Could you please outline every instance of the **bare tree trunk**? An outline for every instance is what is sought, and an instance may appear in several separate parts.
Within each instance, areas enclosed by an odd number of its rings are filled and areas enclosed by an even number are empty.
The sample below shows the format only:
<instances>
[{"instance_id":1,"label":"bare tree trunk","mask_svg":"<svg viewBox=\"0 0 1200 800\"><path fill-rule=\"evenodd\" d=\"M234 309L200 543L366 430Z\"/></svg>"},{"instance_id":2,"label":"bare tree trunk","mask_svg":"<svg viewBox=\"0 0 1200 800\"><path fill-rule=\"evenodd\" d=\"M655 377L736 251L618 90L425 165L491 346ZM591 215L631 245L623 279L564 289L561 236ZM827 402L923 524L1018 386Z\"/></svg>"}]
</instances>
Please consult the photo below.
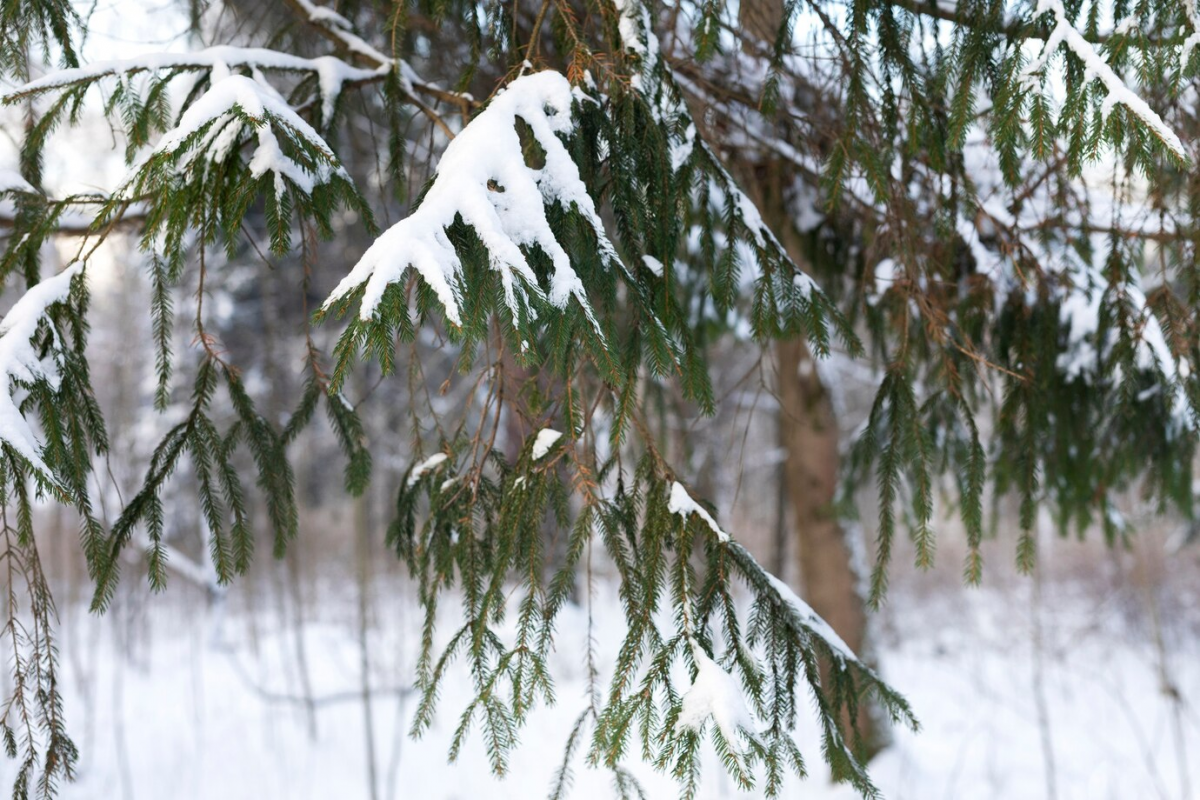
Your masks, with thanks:
<instances>
[{"instance_id":1,"label":"bare tree trunk","mask_svg":"<svg viewBox=\"0 0 1200 800\"><path fill-rule=\"evenodd\" d=\"M796 560L803 596L816 612L828 622L856 654L868 661L872 659L866 604L856 567L854 535L858 532L844 529L837 517L835 504L840 465L839 430L829 390L823 383L807 343L799 338L776 343L780 442L786 455L781 476L781 514L790 505L795 528ZM802 266L805 261L783 190L790 182L787 166L769 158L738 166L764 218L780 238L792 259ZM783 0L743 2L739 16L746 33L767 45L773 44L783 18ZM853 721L862 737L866 758L874 755L888 743L888 733L878 707L866 702L859 704L858 719ZM777 544L776 557L783 561Z\"/></svg>"},{"instance_id":2,"label":"bare tree trunk","mask_svg":"<svg viewBox=\"0 0 1200 800\"><path fill-rule=\"evenodd\" d=\"M802 339L780 341L776 347L778 382L780 442L786 454L782 478L784 492L789 499L796 533L796 562L805 600L826 620L856 654L870 662L872 649L865 600L855 562L854 531L843 528L838 519L835 504L840 465L839 430L828 388L823 384L809 348ZM876 754L888 741L887 732L872 703L861 703L856 724L863 737L867 757Z\"/></svg>"}]
</instances>

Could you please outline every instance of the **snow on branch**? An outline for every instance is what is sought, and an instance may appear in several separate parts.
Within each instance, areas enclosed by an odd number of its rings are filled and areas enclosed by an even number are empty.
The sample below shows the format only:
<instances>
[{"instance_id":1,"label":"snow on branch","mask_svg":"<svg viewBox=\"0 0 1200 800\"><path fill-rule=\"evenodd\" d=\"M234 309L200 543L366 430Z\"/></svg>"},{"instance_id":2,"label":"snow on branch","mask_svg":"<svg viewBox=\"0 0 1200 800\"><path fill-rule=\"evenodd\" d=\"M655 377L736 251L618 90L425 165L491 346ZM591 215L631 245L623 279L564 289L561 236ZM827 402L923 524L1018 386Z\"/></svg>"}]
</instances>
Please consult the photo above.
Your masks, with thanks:
<instances>
[{"instance_id":1,"label":"snow on branch","mask_svg":"<svg viewBox=\"0 0 1200 800\"><path fill-rule=\"evenodd\" d=\"M778 601L786 606L790 613L794 614L801 624L827 644L840 662L859 664L859 659L845 642L827 622L821 617L786 584L771 573L763 569L763 574L779 598Z\"/></svg>"},{"instance_id":2,"label":"snow on branch","mask_svg":"<svg viewBox=\"0 0 1200 800\"><path fill-rule=\"evenodd\" d=\"M682 699L680 713L676 721L676 728L699 731L710 716L731 748L736 743L739 729L753 730L754 720L746 703L741 687L732 675L724 670L693 640L690 645L697 670L696 677Z\"/></svg>"},{"instance_id":3,"label":"snow on branch","mask_svg":"<svg viewBox=\"0 0 1200 800\"><path fill-rule=\"evenodd\" d=\"M436 469L448 460L448 456L442 452L437 452L414 466L411 470L405 484L409 487L415 486L421 479L426 474Z\"/></svg>"},{"instance_id":4,"label":"snow on branch","mask_svg":"<svg viewBox=\"0 0 1200 800\"><path fill-rule=\"evenodd\" d=\"M411 97L415 90L450 101L473 102L470 94L447 91L423 80L406 61L387 56L354 32L352 24L346 17L332 9L313 3L309 0L288 0L312 25L329 39L343 46L350 52L372 64L382 73L395 69L404 91Z\"/></svg>"},{"instance_id":5,"label":"snow on branch","mask_svg":"<svg viewBox=\"0 0 1200 800\"><path fill-rule=\"evenodd\" d=\"M1102 117L1107 118L1117 103L1125 106L1148 127L1153 135L1158 139L1184 164L1191 162L1187 152L1178 136L1146 102L1124 82L1069 20L1061 0L1039 0L1034 13L1036 17L1052 12L1057 23L1040 54L1024 72L1027 79L1043 70L1060 44L1064 44L1084 62L1087 78L1100 80L1108 93L1101 107Z\"/></svg>"},{"instance_id":6,"label":"snow on branch","mask_svg":"<svg viewBox=\"0 0 1200 800\"><path fill-rule=\"evenodd\" d=\"M374 80L381 76L381 71L356 68L335 57L327 56L310 59L268 49L219 46L188 53L150 53L127 59L96 62L83 67L57 71L22 85L6 96L4 101L9 103L31 95L93 82L109 76L133 75L142 72L213 70L217 75L238 69L311 73L317 76L322 106L322 119L330 120L337 99L346 83Z\"/></svg>"},{"instance_id":7,"label":"snow on branch","mask_svg":"<svg viewBox=\"0 0 1200 800\"><path fill-rule=\"evenodd\" d=\"M642 0L616 0L620 14L619 31L625 49L636 57L642 72L631 77L631 86L646 98L655 116L662 125L669 139L671 167L676 173L695 157L705 159L714 174L710 177L711 191L730 195L733 202L732 214L760 248L770 246L782 252L782 246L763 220L756 206L740 188L703 139L698 136L695 124L680 89L687 81L674 72L662 57L648 7Z\"/></svg>"},{"instance_id":8,"label":"snow on branch","mask_svg":"<svg viewBox=\"0 0 1200 800\"><path fill-rule=\"evenodd\" d=\"M248 124L254 129L258 142L249 163L250 174L256 179L268 172L274 173L277 194L282 194L284 177L306 194L311 195L315 185L328 182L335 175L350 180L328 146L312 127L298 115L276 91L268 85L247 77L228 74L221 78L215 69L211 88L184 113L177 126L162 138L155 149L156 154L182 152L175 167L182 172L199 160L221 162L241 141L244 127ZM302 165L285 153L275 132L275 125L300 148L322 155L311 165Z\"/></svg>"},{"instance_id":9,"label":"snow on branch","mask_svg":"<svg viewBox=\"0 0 1200 800\"><path fill-rule=\"evenodd\" d=\"M730 542L730 537L717 523L708 511L691 497L682 484L676 481L672 483L668 504L668 511L681 517L686 521L691 514L696 514L712 531L721 543L726 543Z\"/></svg>"},{"instance_id":10,"label":"snow on branch","mask_svg":"<svg viewBox=\"0 0 1200 800\"><path fill-rule=\"evenodd\" d=\"M499 273L507 306L516 321L530 311L531 296L563 310L574 297L598 333L599 328L582 282L550 226L546 205L553 204L578 212L590 223L606 258L617 259L576 165L558 135L571 132L573 91L565 76L553 70L520 77L510 84L448 144L431 186L416 210L377 239L324 303L326 309L365 286L360 311L362 321L374 318L386 287L401 280L409 268L415 269L443 305L448 321L462 326L463 267L447 230L459 220L474 232L488 252L491 268ZM548 293L543 291L522 249L537 247L549 257L553 266ZM545 155L543 168L527 166L517 122L522 121Z\"/></svg>"},{"instance_id":11,"label":"snow on branch","mask_svg":"<svg viewBox=\"0 0 1200 800\"><path fill-rule=\"evenodd\" d=\"M1109 360L1117 343L1117 334L1102 323L1102 317L1118 304L1124 304L1133 321L1133 364L1137 371L1162 374L1162 384L1146 392L1163 391L1169 417L1171 432L1176 435L1192 435L1197 429L1185 387L1188 364L1174 354L1166 338L1166 333L1142 289L1129 281L1111 286L1102 271L1096 267L1064 260L1061 270L1064 285L1058 291L1060 321L1067 334L1066 344L1055 365L1067 380L1092 384L1103 381L1119 383L1133 378L1113 368Z\"/></svg>"},{"instance_id":12,"label":"snow on branch","mask_svg":"<svg viewBox=\"0 0 1200 800\"><path fill-rule=\"evenodd\" d=\"M308 21L323 29L343 44L348 50L381 66L393 64L393 60L379 51L353 32L353 26L347 18L331 8L316 5L308 0L292 0L292 4L298 8L306 17Z\"/></svg>"},{"instance_id":13,"label":"snow on branch","mask_svg":"<svg viewBox=\"0 0 1200 800\"><path fill-rule=\"evenodd\" d=\"M744 547L736 542L727 542L724 550L757 597L756 601L763 609L779 615L788 640L806 654L806 660L818 654L828 657L836 668L829 677L833 685L849 680L841 691L861 691L861 686L855 686L852 676L856 675L865 680L888 710L893 722L902 722L915 730L919 726L905 700L883 682L874 671L860 660L831 626L785 584L760 565ZM827 758L837 752L840 763L864 786L870 786L869 780L837 726L830 724L829 712L816 686L825 682L813 671L807 672L811 688L822 715L824 743ZM713 714L720 727L722 722L718 712L725 717L725 728L736 728L740 710L737 705L737 696L728 691L717 692L723 702L704 704L697 700L689 722L704 711ZM710 670L705 683L729 690L731 681L727 682Z\"/></svg>"},{"instance_id":14,"label":"snow on branch","mask_svg":"<svg viewBox=\"0 0 1200 800\"><path fill-rule=\"evenodd\" d=\"M538 461L547 455L562 436L561 432L555 430L547 427L540 430L534 442L531 452L531 460Z\"/></svg>"},{"instance_id":15,"label":"snow on branch","mask_svg":"<svg viewBox=\"0 0 1200 800\"><path fill-rule=\"evenodd\" d=\"M828 647L833 655L843 666L847 663L863 666L851 649L829 624L783 582L759 564L745 548L733 541L704 507L694 500L679 481L673 481L670 488L667 509L670 513L680 516L686 525L692 514L696 515L715 536L720 544L725 546L758 590L765 592L773 603L785 609L791 617L793 627L804 632L805 636L814 636L822 640Z\"/></svg>"},{"instance_id":16,"label":"snow on branch","mask_svg":"<svg viewBox=\"0 0 1200 800\"><path fill-rule=\"evenodd\" d=\"M642 0L616 0L620 16L618 29L626 54L634 60L639 70L630 79L631 86L641 95L668 139L670 164L674 173L686 176L702 189L693 195L698 202L702 199L729 224L721 245L736 252L741 280L721 283L742 290L751 288L761 300L761 287L755 288L771 262L787 264L784 270L771 270L775 298L791 298L791 306L799 310L819 351L824 351L826 337L824 319L829 318L846 338L849 331L813 280L795 264L750 197L745 193L710 146L698 132L684 96L684 89L704 98L706 109L728 110L723 100L711 96L674 71L666 58L662 57L647 4ZM751 330L750 321L734 312L732 299L715 290L708 310L720 316L727 315L735 330ZM689 176L688 169L700 174L699 181Z\"/></svg>"},{"instance_id":17,"label":"snow on branch","mask_svg":"<svg viewBox=\"0 0 1200 800\"><path fill-rule=\"evenodd\" d=\"M849 664L865 671L869 670L835 630L785 583L759 564L740 543L726 542L729 551L758 591L764 591L770 601L786 613L790 627L805 638L818 639L827 647L842 668Z\"/></svg>"},{"instance_id":18,"label":"snow on branch","mask_svg":"<svg viewBox=\"0 0 1200 800\"><path fill-rule=\"evenodd\" d=\"M29 384L45 380L56 386L59 373L52 359L40 357L32 342L47 311L54 304L66 301L69 296L73 278L83 270L80 262L64 271L33 286L24 294L0 322L0 375L4 376L6 385L0 393L0 441L18 454L47 480L52 480L52 474L42 457L42 447L13 396L14 383Z\"/></svg>"},{"instance_id":19,"label":"snow on branch","mask_svg":"<svg viewBox=\"0 0 1200 800\"><path fill-rule=\"evenodd\" d=\"M1181 46L1180 70L1186 70L1192 54L1195 49L1200 43L1200 9L1198 9L1197 0L1183 0L1186 17L1193 30Z\"/></svg>"},{"instance_id":20,"label":"snow on branch","mask_svg":"<svg viewBox=\"0 0 1200 800\"><path fill-rule=\"evenodd\" d=\"M653 73L661 69L667 69L661 57L657 37L654 33L649 10L637 0L617 0L616 4L620 14L619 31L624 48L637 58L642 71L631 76L630 84L647 99L657 119L663 124L668 137L672 170L678 172L692 157L698 137L696 127L680 94L667 82L654 80Z\"/></svg>"}]
</instances>

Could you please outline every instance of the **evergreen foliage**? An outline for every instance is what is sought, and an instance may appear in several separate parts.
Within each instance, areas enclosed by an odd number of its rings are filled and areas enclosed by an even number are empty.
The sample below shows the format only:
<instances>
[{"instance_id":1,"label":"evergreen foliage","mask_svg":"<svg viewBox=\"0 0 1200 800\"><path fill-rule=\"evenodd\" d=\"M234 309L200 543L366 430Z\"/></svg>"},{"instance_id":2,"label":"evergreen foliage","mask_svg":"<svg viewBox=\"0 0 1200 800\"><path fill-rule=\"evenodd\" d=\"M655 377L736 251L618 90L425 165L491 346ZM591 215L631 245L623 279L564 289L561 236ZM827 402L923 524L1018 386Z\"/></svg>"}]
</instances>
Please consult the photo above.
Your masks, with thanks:
<instances>
[{"instance_id":1,"label":"evergreen foliage","mask_svg":"<svg viewBox=\"0 0 1200 800\"><path fill-rule=\"evenodd\" d=\"M1100 523L1110 541L1126 535L1111 498L1135 488L1190 516L1197 417L1197 189L1192 171L1199 28L1192 1L1148 3L863 0L782 2L766 41L742 30L733 4L592 0L510 4L415 0L383 13L374 3L288 0L291 23L319 36L321 56L236 46L81 66L71 44L80 26L63 0L15 0L0 11L0 69L19 84L4 99L36 109L23 141L22 179L0 183L11 210L0 272L5 292L27 291L0 325L0 364L9 382L0 405L0 471L15 688L0 717L7 750L22 763L14 796L50 795L76 762L54 681L53 609L33 540L31 503L40 496L74 507L99 611L112 600L124 549L144 533L151 586L166 585L163 487L188 462L217 580L226 582L249 567L260 506L279 556L297 533L296 487L287 452L322 404L346 457L345 489L360 495L373 472L361 418L340 390L366 357L390 375L422 331L437 330L479 382L468 421L412 448L421 455L399 489L387 541L418 581L425 617L415 734L430 727L448 663L469 663L475 697L461 713L449 756L472 734L484 738L493 770L502 774L530 708L560 699L546 664L558 617L597 546L616 566L627 627L610 685L601 686L589 651L590 688L551 795L565 796L576 755L611 772L623 797L641 793L624 762L639 757L678 777L686 797L695 794L704 732L739 786L777 796L785 771L806 771L792 737L802 696L812 701L833 775L873 797L858 731L845 724L861 703L879 702L895 722L917 725L908 705L715 522L721 515L691 500L682 468L669 462L651 410L659 386L673 385L704 414L716 406L705 346L727 332L761 343L802 336L819 355L839 347L882 364L883 380L853 455L846 490L875 482L881 506L871 600L883 601L896 531L907 529L922 565L933 563L939 500L959 509L971 547L964 576L979 581L987 499L1013 495L1020 501L1019 565L1032 569L1035 509L1048 503L1066 532ZM344 167L339 135L360 114L389 130L385 172L398 198L405 196L405 159L421 145L441 158L403 220L381 235L314 316L317 323L351 317L328 359L307 330L306 386L290 413L267 412L206 322L208 259L235 252L251 218L264 220L274 255L300 254L305 292L317 242L351 211L373 233L373 212ZM85 361L88 259L115 229L137 230L150 269L160 411L171 405L178 374L192 378L185 412L154 449L142 484L107 530L93 512L94 478L107 443ZM129 177L110 195L46 196L40 166L53 130L76 121L94 88L128 140ZM783 176L788 224L772 230L737 180L756 171ZM195 352L171 352L177 286L195 269ZM68 271L42 275L42 246L64 232L84 235ZM432 46L454 46L458 70L427 83L411 67ZM511 413L541 428L511 459L496 443ZM461 599L461 625L447 638L434 635L444 597ZM69 68L27 82L34 43ZM560 530L566 557L553 564L542 532ZM702 687L734 687L743 697L704 701ZM726 718L744 702L762 724ZM1088 178L1098 166L1114 176L1107 191Z\"/></svg>"}]
</instances>

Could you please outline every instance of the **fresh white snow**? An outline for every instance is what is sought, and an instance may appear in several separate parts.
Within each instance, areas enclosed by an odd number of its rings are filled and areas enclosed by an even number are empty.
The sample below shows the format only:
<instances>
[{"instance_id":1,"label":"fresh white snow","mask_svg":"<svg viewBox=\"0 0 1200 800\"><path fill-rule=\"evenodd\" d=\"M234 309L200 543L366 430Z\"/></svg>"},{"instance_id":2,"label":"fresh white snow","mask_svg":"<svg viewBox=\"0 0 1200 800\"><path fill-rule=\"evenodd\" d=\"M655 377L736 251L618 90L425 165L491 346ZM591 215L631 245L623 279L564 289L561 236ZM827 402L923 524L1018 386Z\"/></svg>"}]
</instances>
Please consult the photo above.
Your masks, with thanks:
<instances>
[{"instance_id":1,"label":"fresh white snow","mask_svg":"<svg viewBox=\"0 0 1200 800\"><path fill-rule=\"evenodd\" d=\"M9 169L0 169L0 193L15 191L29 193L37 193L33 186L29 184L19 172Z\"/></svg>"},{"instance_id":2,"label":"fresh white snow","mask_svg":"<svg viewBox=\"0 0 1200 800\"><path fill-rule=\"evenodd\" d=\"M439 452L430 456L421 462L414 466L408 477L407 484L410 487L414 485L427 473L435 469L448 460L448 456L444 453Z\"/></svg>"},{"instance_id":3,"label":"fresh white snow","mask_svg":"<svg viewBox=\"0 0 1200 800\"><path fill-rule=\"evenodd\" d=\"M858 658L844 641L824 619L820 616L785 583L764 569L768 581L779 594L783 602L789 605L802 621L827 643L844 662L858 662Z\"/></svg>"},{"instance_id":4,"label":"fresh white snow","mask_svg":"<svg viewBox=\"0 0 1200 800\"><path fill-rule=\"evenodd\" d=\"M1192 31L1181 47L1180 58L1180 71L1185 70L1197 45L1200 45L1200 11L1197 6L1197 0L1181 0L1185 13Z\"/></svg>"},{"instance_id":5,"label":"fresh white snow","mask_svg":"<svg viewBox=\"0 0 1200 800\"><path fill-rule=\"evenodd\" d=\"M707 510L693 499L678 481L672 483L668 504L668 510L672 513L680 516L686 521L690 514L697 514L708 526L722 543L730 542L730 536L722 530Z\"/></svg>"},{"instance_id":6,"label":"fresh white snow","mask_svg":"<svg viewBox=\"0 0 1200 800\"><path fill-rule=\"evenodd\" d=\"M531 455L533 460L537 461L547 455L556 442L561 438L562 434L558 431L548 428L543 428L537 435L533 445Z\"/></svg>"},{"instance_id":7,"label":"fresh white snow","mask_svg":"<svg viewBox=\"0 0 1200 800\"><path fill-rule=\"evenodd\" d=\"M693 643L692 652L698 671L691 686L683 697L681 711L676 723L677 728L699 731L710 716L731 748L737 748L739 727L754 731L754 720L746 704L742 688L735 678L724 670L697 644Z\"/></svg>"},{"instance_id":8,"label":"fresh white snow","mask_svg":"<svg viewBox=\"0 0 1200 800\"><path fill-rule=\"evenodd\" d=\"M662 262L653 256L647 255L643 255L642 260L644 264L655 276L660 277L664 276L664 266Z\"/></svg>"},{"instance_id":9,"label":"fresh white snow","mask_svg":"<svg viewBox=\"0 0 1200 800\"><path fill-rule=\"evenodd\" d=\"M11 94L38 92L111 76L170 70L193 70L216 69L225 73L239 68L295 72L312 72L318 75L323 95L337 96L345 82L370 79L378 75L378 71L356 68L335 57L304 58L293 54L268 49L227 46L215 46L199 50L179 53L159 52L147 53L127 58L96 61L81 67L54 71L15 88ZM330 103L328 96L322 99Z\"/></svg>"},{"instance_id":10,"label":"fresh white snow","mask_svg":"<svg viewBox=\"0 0 1200 800\"><path fill-rule=\"evenodd\" d=\"M293 0L304 11L311 22L321 25L332 32L353 52L381 66L390 66L397 63L352 32L352 25L348 19L332 9L312 3L311 0Z\"/></svg>"}]
</instances>

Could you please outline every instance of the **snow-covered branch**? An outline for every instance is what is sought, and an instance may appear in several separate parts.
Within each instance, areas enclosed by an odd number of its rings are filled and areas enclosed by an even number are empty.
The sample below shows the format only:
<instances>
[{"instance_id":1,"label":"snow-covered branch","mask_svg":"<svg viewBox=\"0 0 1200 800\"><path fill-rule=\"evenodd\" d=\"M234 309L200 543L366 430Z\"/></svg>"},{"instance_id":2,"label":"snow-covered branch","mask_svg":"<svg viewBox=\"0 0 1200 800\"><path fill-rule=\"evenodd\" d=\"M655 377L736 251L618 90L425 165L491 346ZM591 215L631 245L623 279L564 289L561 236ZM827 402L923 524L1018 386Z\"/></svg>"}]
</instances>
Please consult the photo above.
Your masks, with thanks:
<instances>
[{"instance_id":1,"label":"snow-covered branch","mask_svg":"<svg viewBox=\"0 0 1200 800\"><path fill-rule=\"evenodd\" d=\"M387 56L354 32L351 22L333 9L315 4L309 0L285 0L289 5L322 35L373 66L377 70L385 73L394 68L405 91L412 97L417 92L439 99L458 104L472 104L475 100L468 94L448 91L440 88L422 79L406 61ZM433 111L422 107L422 111L430 115Z\"/></svg>"},{"instance_id":2,"label":"snow-covered branch","mask_svg":"<svg viewBox=\"0 0 1200 800\"><path fill-rule=\"evenodd\" d=\"M1180 65L1181 71L1186 70L1192 54L1197 45L1200 45L1200 11L1197 6L1197 0L1182 0L1186 17L1191 28L1191 32L1181 46Z\"/></svg>"},{"instance_id":3,"label":"snow-covered branch","mask_svg":"<svg viewBox=\"0 0 1200 800\"><path fill-rule=\"evenodd\" d=\"M246 124L253 126L257 144L249 163L250 176L257 179L269 171L274 174L277 195L283 192L283 178L287 179L299 190L310 195L316 185L326 183L335 175L350 180L329 147L314 129L296 113L269 84L238 75L222 74L223 68L219 65L214 68L211 88L187 109L176 127L159 141L155 154L179 154L174 166L180 171L188 170L198 161L221 162L240 144ZM302 165L284 152L276 132L276 127L301 149L320 155L311 164Z\"/></svg>"},{"instance_id":4,"label":"snow-covered branch","mask_svg":"<svg viewBox=\"0 0 1200 800\"><path fill-rule=\"evenodd\" d=\"M1188 153L1179 137L1149 105L1145 100L1128 86L1070 21L1061 0L1039 0L1035 13L1039 16L1052 12L1057 23L1038 57L1026 68L1025 77L1031 77L1044 69L1060 44L1064 44L1084 63L1087 76L1101 81L1107 92L1102 108L1102 114L1106 119L1117 103L1124 106L1147 126L1153 135L1159 140L1184 164L1190 163Z\"/></svg>"},{"instance_id":5,"label":"snow-covered branch","mask_svg":"<svg viewBox=\"0 0 1200 800\"><path fill-rule=\"evenodd\" d=\"M77 263L62 272L35 285L26 291L0 323L0 372L6 385L0 393L0 442L12 449L48 481L53 481L52 473L42 458L42 446L21 412L13 395L17 388L14 384L29 384L39 381L48 381L53 385L57 382L58 371L54 361L39 355L32 342L47 311L54 304L66 301L70 293L72 281L82 270L82 263Z\"/></svg>"},{"instance_id":6,"label":"snow-covered branch","mask_svg":"<svg viewBox=\"0 0 1200 800\"><path fill-rule=\"evenodd\" d=\"M786 609L791 625L803 638L816 637L823 641L840 665L851 664L864 668L857 656L827 622L822 618L786 584L760 565L746 549L732 540L705 508L691 497L684 486L676 481L671 484L667 507L669 512L682 518L686 524L694 514L711 531L720 545L728 548L740 567L746 572L757 590L766 592L773 604Z\"/></svg>"},{"instance_id":7,"label":"snow-covered branch","mask_svg":"<svg viewBox=\"0 0 1200 800\"><path fill-rule=\"evenodd\" d=\"M573 159L558 136L572 130L573 89L563 75L549 70L513 80L448 146L430 188L415 211L381 235L325 302L326 309L365 284L359 317L366 321L374 316L386 287L401 280L407 269L414 268L443 304L448 321L460 326L463 285L462 264L446 230L459 220L473 230L488 252L492 268L499 273L507 306L515 320L529 317L531 295L561 309L574 297L598 331L590 302L565 250L556 238L547 217L546 204L557 204L566 210L575 210L588 220L606 257L617 258ZM537 247L549 256L553 265L549 291L543 292L522 248ZM517 125L521 119L545 154L545 165L538 170L526 164Z\"/></svg>"},{"instance_id":8,"label":"snow-covered branch","mask_svg":"<svg viewBox=\"0 0 1200 800\"><path fill-rule=\"evenodd\" d=\"M126 59L96 62L83 67L56 71L20 86L4 97L7 103L51 90L92 83L105 77L133 75L142 72L213 70L217 75L238 69L309 73L317 76L322 101L322 119L329 120L338 97L346 84L359 84L379 79L381 72L354 67L335 57L325 56L311 59L269 49L219 46L186 53L152 53Z\"/></svg>"}]
</instances>

